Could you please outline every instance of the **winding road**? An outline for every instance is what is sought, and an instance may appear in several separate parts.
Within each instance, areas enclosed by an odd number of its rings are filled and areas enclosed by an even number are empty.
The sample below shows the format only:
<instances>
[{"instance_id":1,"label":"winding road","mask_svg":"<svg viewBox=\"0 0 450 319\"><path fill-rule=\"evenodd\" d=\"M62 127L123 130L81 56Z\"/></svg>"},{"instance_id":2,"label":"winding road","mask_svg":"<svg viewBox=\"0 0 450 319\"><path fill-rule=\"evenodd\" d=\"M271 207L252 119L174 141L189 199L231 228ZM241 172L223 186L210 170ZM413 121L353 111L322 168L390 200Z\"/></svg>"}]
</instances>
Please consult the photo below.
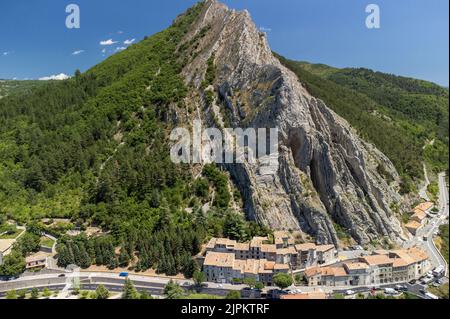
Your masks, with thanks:
<instances>
[{"instance_id":1,"label":"winding road","mask_svg":"<svg viewBox=\"0 0 450 319\"><path fill-rule=\"evenodd\" d=\"M439 176L439 187L440 191L439 200L439 213L431 217L428 223L421 229L417 233L412 239L405 243L405 247L419 246L423 248L428 254L431 262L434 267L443 266L446 270L446 277L448 274L448 267L447 262L434 243L434 234L438 232L441 225L448 224L449 210L449 195L447 186L445 173L441 173Z\"/></svg>"}]
</instances>

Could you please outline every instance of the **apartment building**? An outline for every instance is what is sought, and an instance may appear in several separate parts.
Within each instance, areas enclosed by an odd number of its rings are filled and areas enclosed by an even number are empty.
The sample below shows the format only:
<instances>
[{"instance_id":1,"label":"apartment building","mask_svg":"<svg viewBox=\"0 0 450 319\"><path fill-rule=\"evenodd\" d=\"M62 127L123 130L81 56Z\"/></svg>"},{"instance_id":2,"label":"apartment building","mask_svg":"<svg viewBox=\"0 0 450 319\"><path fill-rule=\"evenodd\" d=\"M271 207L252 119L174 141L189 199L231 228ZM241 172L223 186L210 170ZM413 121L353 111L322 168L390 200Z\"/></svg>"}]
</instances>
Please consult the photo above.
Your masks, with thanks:
<instances>
[{"instance_id":1,"label":"apartment building","mask_svg":"<svg viewBox=\"0 0 450 319\"><path fill-rule=\"evenodd\" d=\"M349 278L348 279L349 285L357 286L361 286L368 285L371 283L371 278L370 274L369 267L370 266L365 263L359 262L352 262L348 263L344 263L344 268Z\"/></svg>"},{"instance_id":2,"label":"apartment building","mask_svg":"<svg viewBox=\"0 0 450 319\"><path fill-rule=\"evenodd\" d=\"M316 265L320 265L332 262L337 259L337 251L334 245L317 245L313 243L301 244L295 244L295 241L289 233L284 231L278 231L274 233L274 244L269 243L269 238L265 237L256 237L247 243L239 243L233 240L222 238L212 238L206 246L206 254L212 252L233 253L238 260L255 259L263 259L274 262L277 264L288 264L293 270L302 269Z\"/></svg>"},{"instance_id":3,"label":"apartment building","mask_svg":"<svg viewBox=\"0 0 450 319\"><path fill-rule=\"evenodd\" d=\"M420 248L415 247L405 250L383 251L376 252L372 255L362 257L357 261L348 262L338 266L331 267L313 267L306 269L304 274L309 286L364 286L406 282L413 279L417 279L424 275L431 267L427 254Z\"/></svg>"},{"instance_id":4,"label":"apartment building","mask_svg":"<svg viewBox=\"0 0 450 319\"><path fill-rule=\"evenodd\" d=\"M393 273L393 260L387 255L373 255L371 256L367 256L360 259L360 261L366 263L369 267L371 278L371 284L377 285L382 284L393 283L392 277Z\"/></svg>"},{"instance_id":5,"label":"apartment building","mask_svg":"<svg viewBox=\"0 0 450 319\"><path fill-rule=\"evenodd\" d=\"M217 282L230 282L234 279L244 279L250 277L254 278L268 286L272 285L272 279L275 274L279 272L283 272L288 273L290 270L301 269L315 265L320 265L336 261L337 255L337 251L334 245L298 244L296 246L295 241L289 233L284 231L274 232L273 241L270 241L268 237L254 237L249 243L239 243L233 240L222 238L212 238L206 246L206 255L203 264L203 270L205 273L208 281Z\"/></svg>"},{"instance_id":6,"label":"apartment building","mask_svg":"<svg viewBox=\"0 0 450 319\"><path fill-rule=\"evenodd\" d=\"M278 264L273 261L269 261L265 259L237 259L234 253L214 252L208 252L203 265L203 270L206 275L207 282L230 283L235 279L243 280L247 278L252 278L259 282L263 283L267 286L271 286L273 282L273 276L280 272L285 273L289 273L289 266L286 264Z\"/></svg>"}]
</instances>

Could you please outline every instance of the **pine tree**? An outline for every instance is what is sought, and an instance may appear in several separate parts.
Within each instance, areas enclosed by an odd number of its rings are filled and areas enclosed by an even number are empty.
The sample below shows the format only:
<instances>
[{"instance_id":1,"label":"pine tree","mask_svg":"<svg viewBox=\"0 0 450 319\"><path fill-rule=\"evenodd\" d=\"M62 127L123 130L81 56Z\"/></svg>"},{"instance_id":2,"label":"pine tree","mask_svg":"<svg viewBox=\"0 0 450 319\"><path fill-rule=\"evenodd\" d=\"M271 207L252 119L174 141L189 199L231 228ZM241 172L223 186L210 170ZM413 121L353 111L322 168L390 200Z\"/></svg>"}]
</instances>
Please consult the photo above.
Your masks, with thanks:
<instances>
[{"instance_id":1,"label":"pine tree","mask_svg":"<svg viewBox=\"0 0 450 319\"><path fill-rule=\"evenodd\" d=\"M195 272L198 268L197 264L196 263L188 253L185 253L183 256L183 266L182 270L183 274L186 278L192 278Z\"/></svg>"},{"instance_id":2,"label":"pine tree","mask_svg":"<svg viewBox=\"0 0 450 319\"><path fill-rule=\"evenodd\" d=\"M80 248L79 246L80 254L79 265L80 267L85 269L91 266L91 262L89 254L88 254L84 245L85 244L80 243Z\"/></svg>"},{"instance_id":3,"label":"pine tree","mask_svg":"<svg viewBox=\"0 0 450 319\"><path fill-rule=\"evenodd\" d=\"M128 252L124 243L122 243L122 244L118 261L120 267L127 267L129 263L130 259Z\"/></svg>"},{"instance_id":4,"label":"pine tree","mask_svg":"<svg viewBox=\"0 0 450 319\"><path fill-rule=\"evenodd\" d=\"M165 295L167 299L181 299L184 295L184 290L177 284L171 280L170 280L168 284L165 286L164 291L164 295Z\"/></svg>"},{"instance_id":5,"label":"pine tree","mask_svg":"<svg viewBox=\"0 0 450 319\"><path fill-rule=\"evenodd\" d=\"M103 285L99 285L96 289L96 299L108 299L110 295L110 293L107 288Z\"/></svg>"},{"instance_id":6,"label":"pine tree","mask_svg":"<svg viewBox=\"0 0 450 319\"><path fill-rule=\"evenodd\" d=\"M137 299L138 295L138 294L131 280L127 278L125 282L123 291L122 295L122 299Z\"/></svg>"}]
</instances>

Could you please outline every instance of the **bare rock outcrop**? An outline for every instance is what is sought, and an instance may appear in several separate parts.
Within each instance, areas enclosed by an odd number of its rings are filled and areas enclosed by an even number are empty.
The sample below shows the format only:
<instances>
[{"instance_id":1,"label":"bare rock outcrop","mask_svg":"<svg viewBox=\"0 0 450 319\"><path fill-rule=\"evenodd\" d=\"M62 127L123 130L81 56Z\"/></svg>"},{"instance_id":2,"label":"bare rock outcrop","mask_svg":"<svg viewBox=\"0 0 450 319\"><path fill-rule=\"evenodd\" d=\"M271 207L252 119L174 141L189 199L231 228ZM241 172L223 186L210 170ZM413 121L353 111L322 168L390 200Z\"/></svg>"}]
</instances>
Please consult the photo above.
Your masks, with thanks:
<instances>
[{"instance_id":1,"label":"bare rock outcrop","mask_svg":"<svg viewBox=\"0 0 450 319\"><path fill-rule=\"evenodd\" d=\"M245 205L248 216L275 229L295 230L314 236L318 243L339 243L335 227L337 223L359 243L366 243L385 237L395 240L402 234L400 223L391 210L391 204L399 201L400 197L394 187L399 177L391 161L373 146L363 141L344 119L340 117L319 100L310 95L294 73L284 67L272 53L264 33L258 30L247 11L240 12L229 9L224 5L214 0L206 0L202 13L191 32L186 37L186 42L198 39L195 48L190 50L192 58L183 71L186 82L200 90L206 72L208 59L214 59L215 71L214 89L221 107L228 114L230 125L237 127L271 128L276 126L279 130L279 152L275 168L271 160L240 164L227 164L227 168L246 199ZM394 181L389 185L379 171L380 166ZM202 38L197 37L203 30L208 30Z\"/></svg>"}]
</instances>

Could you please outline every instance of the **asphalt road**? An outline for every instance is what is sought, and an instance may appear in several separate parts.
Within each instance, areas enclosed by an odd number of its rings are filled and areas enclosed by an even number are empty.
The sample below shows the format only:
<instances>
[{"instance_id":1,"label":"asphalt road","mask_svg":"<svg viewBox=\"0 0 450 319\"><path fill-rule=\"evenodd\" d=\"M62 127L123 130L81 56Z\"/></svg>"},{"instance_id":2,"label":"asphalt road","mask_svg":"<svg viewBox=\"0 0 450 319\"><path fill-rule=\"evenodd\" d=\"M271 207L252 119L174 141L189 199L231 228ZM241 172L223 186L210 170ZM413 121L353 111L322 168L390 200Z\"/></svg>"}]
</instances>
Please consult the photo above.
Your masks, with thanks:
<instances>
[{"instance_id":1,"label":"asphalt road","mask_svg":"<svg viewBox=\"0 0 450 319\"><path fill-rule=\"evenodd\" d=\"M434 233L438 232L441 225L449 223L447 219L449 216L448 191L445 178L445 173L439 174L440 204L440 208L439 213L434 216L429 220L428 224L418 231L416 236L409 241L405 243L405 247L419 246L426 250L430 258L433 267L442 266L447 270L448 269L446 260L442 256L435 245L433 239ZM425 236L427 240L424 240Z\"/></svg>"},{"instance_id":2,"label":"asphalt road","mask_svg":"<svg viewBox=\"0 0 450 319\"><path fill-rule=\"evenodd\" d=\"M8 290L14 289L18 290L25 289L29 290L33 287L40 289L47 287L54 290L61 290L67 285L60 282L65 281L70 282L71 278L74 274L65 274L65 278L60 277L62 274L46 274L33 276L21 277L15 280L0 282L0 297L3 297ZM102 284L111 291L116 292L121 292L124 284L124 278L120 278L118 274L112 273L80 273L79 276L81 289L91 290L95 290L99 284ZM162 295L165 286L170 280L166 278L138 276L133 275L129 276L137 290L144 290L153 295ZM226 296L230 290L241 290L247 286L240 285L236 286L232 285L223 285L211 283L207 283L202 287L200 292L219 296ZM188 280L174 280L178 283L186 290L194 290L193 282Z\"/></svg>"}]
</instances>

